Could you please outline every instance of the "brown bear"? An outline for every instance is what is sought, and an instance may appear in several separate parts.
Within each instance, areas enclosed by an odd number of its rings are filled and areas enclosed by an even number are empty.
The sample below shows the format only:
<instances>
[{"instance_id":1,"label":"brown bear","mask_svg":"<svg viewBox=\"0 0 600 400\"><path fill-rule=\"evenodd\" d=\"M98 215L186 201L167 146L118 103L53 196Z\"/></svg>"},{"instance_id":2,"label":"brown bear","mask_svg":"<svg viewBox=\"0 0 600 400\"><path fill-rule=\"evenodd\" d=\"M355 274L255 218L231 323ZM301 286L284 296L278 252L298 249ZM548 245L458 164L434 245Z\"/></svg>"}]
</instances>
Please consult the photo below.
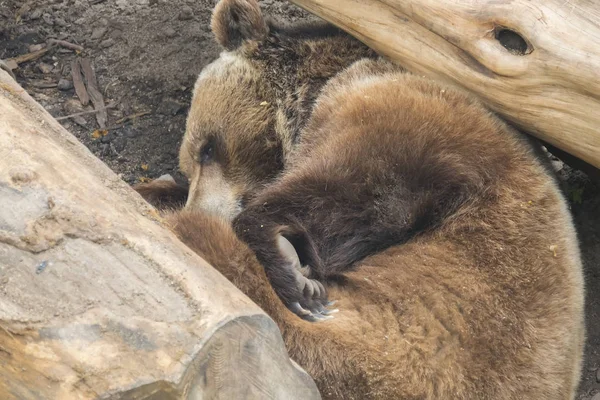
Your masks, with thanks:
<instances>
[{"instance_id":1,"label":"brown bear","mask_svg":"<svg viewBox=\"0 0 600 400\"><path fill-rule=\"evenodd\" d=\"M211 211L231 219L253 193L277 176L298 140L321 88L329 79L357 60L376 57L376 53L360 42L332 25L319 21L304 22L291 25L270 19L264 19L256 1L220 1L215 9L212 24L215 37L225 50L217 60L204 68L197 81L188 118L186 133L180 151L180 167L190 180L191 192L187 199L188 188L179 186L175 182L159 181L136 185L135 189L150 203L160 208L169 208L188 201L188 206ZM197 166L205 159L202 172Z\"/></svg>"},{"instance_id":2,"label":"brown bear","mask_svg":"<svg viewBox=\"0 0 600 400\"><path fill-rule=\"evenodd\" d=\"M462 92L407 73L378 59L346 35L329 28L277 28L264 19L256 2L249 0L222 0L212 19L215 36L229 50L203 71L197 83L180 156L181 168L191 180L186 210L171 215L169 221L180 238L202 256L258 304L278 323L291 356L312 375L325 399L573 399L579 379L584 338L582 273L576 236L564 197L531 143ZM347 68L351 43L359 60ZM329 299L336 299L340 313L331 314ZM318 80L320 67L328 71Z\"/></svg>"}]
</instances>

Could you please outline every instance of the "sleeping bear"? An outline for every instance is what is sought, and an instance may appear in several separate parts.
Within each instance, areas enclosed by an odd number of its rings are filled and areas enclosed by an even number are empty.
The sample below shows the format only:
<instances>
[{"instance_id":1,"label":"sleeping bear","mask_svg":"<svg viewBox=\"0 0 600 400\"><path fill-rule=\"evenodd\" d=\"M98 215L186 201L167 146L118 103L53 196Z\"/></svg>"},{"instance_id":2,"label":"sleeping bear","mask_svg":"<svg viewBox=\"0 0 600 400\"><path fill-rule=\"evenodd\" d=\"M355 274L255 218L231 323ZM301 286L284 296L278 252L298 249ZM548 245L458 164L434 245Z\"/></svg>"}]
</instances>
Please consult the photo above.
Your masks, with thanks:
<instances>
[{"instance_id":1,"label":"sleeping bear","mask_svg":"<svg viewBox=\"0 0 600 400\"><path fill-rule=\"evenodd\" d=\"M537 145L508 126L467 94L407 72L377 57L372 51L339 30L321 23L289 27L264 18L255 0L222 0L215 9L212 26L216 39L226 50L198 77L180 154L180 168L189 179L189 193L164 182L137 188L148 200L175 193L186 202L185 208L168 214L167 221L174 232L269 314L279 326L291 357L312 375L325 399L573 399L579 382L584 336L582 269L576 235L565 199L539 153Z\"/></svg>"}]
</instances>

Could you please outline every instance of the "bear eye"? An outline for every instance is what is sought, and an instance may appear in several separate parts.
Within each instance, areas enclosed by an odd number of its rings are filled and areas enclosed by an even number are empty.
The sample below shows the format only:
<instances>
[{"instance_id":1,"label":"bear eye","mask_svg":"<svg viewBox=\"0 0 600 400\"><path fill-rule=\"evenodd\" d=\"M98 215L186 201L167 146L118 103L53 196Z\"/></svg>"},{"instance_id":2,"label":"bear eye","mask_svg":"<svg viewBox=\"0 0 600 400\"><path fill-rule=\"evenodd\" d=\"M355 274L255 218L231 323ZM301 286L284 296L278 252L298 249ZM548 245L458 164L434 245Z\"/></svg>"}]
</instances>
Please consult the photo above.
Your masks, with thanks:
<instances>
[{"instance_id":1,"label":"bear eye","mask_svg":"<svg viewBox=\"0 0 600 400\"><path fill-rule=\"evenodd\" d=\"M211 140L206 141L200 150L199 157L199 161L201 165L205 164L213 160L214 159L215 149L215 145L214 140L210 139Z\"/></svg>"}]
</instances>

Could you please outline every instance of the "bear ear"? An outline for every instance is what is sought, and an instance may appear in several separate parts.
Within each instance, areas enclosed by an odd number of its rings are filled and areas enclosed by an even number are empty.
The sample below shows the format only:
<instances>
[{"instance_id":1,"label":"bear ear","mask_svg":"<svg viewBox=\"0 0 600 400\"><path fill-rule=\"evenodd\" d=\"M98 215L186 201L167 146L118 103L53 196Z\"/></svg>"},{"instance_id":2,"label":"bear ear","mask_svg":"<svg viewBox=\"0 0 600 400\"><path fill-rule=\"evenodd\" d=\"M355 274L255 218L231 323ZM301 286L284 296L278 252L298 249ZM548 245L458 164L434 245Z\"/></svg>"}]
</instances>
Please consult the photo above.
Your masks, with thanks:
<instances>
[{"instance_id":1,"label":"bear ear","mask_svg":"<svg viewBox=\"0 0 600 400\"><path fill-rule=\"evenodd\" d=\"M256 0L221 0L214 9L211 25L212 31L220 45L229 50L234 50L243 44L243 42L250 40L255 40L259 41L265 39L268 33L268 27Z\"/></svg>"}]
</instances>

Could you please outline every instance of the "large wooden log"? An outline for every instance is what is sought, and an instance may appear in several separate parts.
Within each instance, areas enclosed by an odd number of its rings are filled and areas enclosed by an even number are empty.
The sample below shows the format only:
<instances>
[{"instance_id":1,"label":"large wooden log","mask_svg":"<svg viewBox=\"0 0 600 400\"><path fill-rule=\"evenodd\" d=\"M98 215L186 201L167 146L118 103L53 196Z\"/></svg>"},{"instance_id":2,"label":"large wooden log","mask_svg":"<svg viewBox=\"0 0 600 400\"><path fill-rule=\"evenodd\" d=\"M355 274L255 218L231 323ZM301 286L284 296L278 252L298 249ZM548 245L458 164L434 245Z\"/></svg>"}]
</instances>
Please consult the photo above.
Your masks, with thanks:
<instances>
[{"instance_id":1,"label":"large wooden log","mask_svg":"<svg viewBox=\"0 0 600 400\"><path fill-rule=\"evenodd\" d=\"M220 274L180 242L157 222L156 212L36 103L5 72L0 72L0 399L183 399L320 399L313 380L289 359L277 326L269 317Z\"/></svg>"},{"instance_id":2,"label":"large wooden log","mask_svg":"<svg viewBox=\"0 0 600 400\"><path fill-rule=\"evenodd\" d=\"M522 129L591 164L600 167L600 0L469 0L291 0L292 2L346 30L371 47L414 72L442 80L462 87L475 94L492 109Z\"/></svg>"}]
</instances>

